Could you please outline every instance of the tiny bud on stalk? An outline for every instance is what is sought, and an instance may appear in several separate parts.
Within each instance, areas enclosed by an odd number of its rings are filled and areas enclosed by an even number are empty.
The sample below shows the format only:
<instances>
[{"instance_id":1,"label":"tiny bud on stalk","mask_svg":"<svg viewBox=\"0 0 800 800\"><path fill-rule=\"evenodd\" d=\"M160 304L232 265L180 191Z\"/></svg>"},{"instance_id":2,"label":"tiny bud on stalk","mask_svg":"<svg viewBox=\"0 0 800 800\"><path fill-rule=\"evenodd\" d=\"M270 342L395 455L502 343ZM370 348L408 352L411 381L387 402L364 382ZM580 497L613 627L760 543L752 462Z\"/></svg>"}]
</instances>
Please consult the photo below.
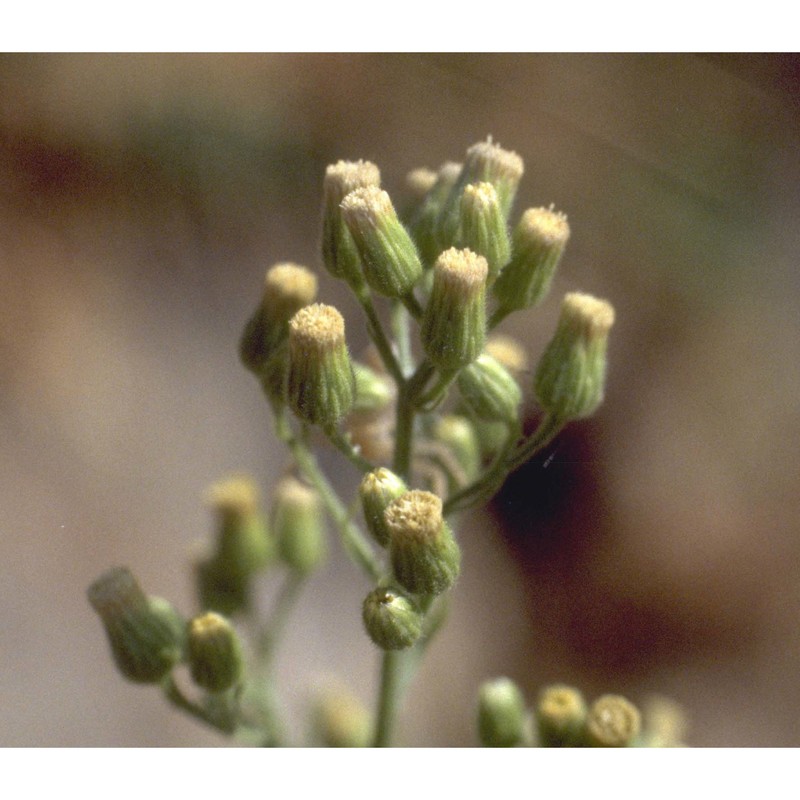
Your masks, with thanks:
<instances>
[{"instance_id":1,"label":"tiny bud on stalk","mask_svg":"<svg viewBox=\"0 0 800 800\"><path fill-rule=\"evenodd\" d=\"M213 611L194 618L189 625L188 644L188 660L193 680L198 686L211 692L220 692L228 690L240 682L244 661L240 643L236 633L228 620Z\"/></svg>"},{"instance_id":2,"label":"tiny bud on stalk","mask_svg":"<svg viewBox=\"0 0 800 800\"><path fill-rule=\"evenodd\" d=\"M538 364L534 384L537 399L545 411L563 421L580 419L591 415L601 404L604 394L608 335L614 321L614 310L610 303L582 293L569 293L564 297L557 329Z\"/></svg>"},{"instance_id":3,"label":"tiny bud on stalk","mask_svg":"<svg viewBox=\"0 0 800 800\"><path fill-rule=\"evenodd\" d=\"M523 695L515 683L507 678L499 678L485 683L480 687L478 701L478 731L481 744L486 747L513 747L523 745L526 739L527 712Z\"/></svg>"},{"instance_id":4,"label":"tiny bud on stalk","mask_svg":"<svg viewBox=\"0 0 800 800\"><path fill-rule=\"evenodd\" d=\"M302 308L293 316L289 325L289 362L287 382L287 392L289 405L298 417L308 423L323 425L334 425L353 408L355 397L355 379L345 339L345 328L343 316L332 306L317 304Z\"/></svg>"},{"instance_id":5,"label":"tiny bud on stalk","mask_svg":"<svg viewBox=\"0 0 800 800\"><path fill-rule=\"evenodd\" d=\"M385 588L376 588L364 599L362 617L367 633L375 644L383 650L396 650L405 649L413 645L422 633L422 616L412 600L396 590Z\"/></svg>"}]
</instances>

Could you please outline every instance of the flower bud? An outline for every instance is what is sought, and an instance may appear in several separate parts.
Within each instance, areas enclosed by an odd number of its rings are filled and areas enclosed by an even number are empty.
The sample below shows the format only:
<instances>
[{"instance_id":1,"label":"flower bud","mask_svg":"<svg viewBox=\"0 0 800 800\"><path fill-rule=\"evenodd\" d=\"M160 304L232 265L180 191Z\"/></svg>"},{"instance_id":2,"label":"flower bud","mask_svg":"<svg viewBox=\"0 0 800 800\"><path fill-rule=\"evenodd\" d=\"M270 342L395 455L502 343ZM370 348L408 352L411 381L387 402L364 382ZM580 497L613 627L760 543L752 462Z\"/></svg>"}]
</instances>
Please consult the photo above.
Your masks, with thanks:
<instances>
[{"instance_id":1,"label":"flower bud","mask_svg":"<svg viewBox=\"0 0 800 800\"><path fill-rule=\"evenodd\" d=\"M358 362L353 362L355 382L355 399L353 409L353 413L365 413L381 411L387 407L394 399L392 384L386 376L378 373L369 367Z\"/></svg>"},{"instance_id":2,"label":"flower bud","mask_svg":"<svg viewBox=\"0 0 800 800\"><path fill-rule=\"evenodd\" d=\"M235 579L243 580L263 569L274 558L275 550L274 541L267 528L266 521L260 507L258 488L251 477L244 475L238 475L213 484L207 492L208 502L216 516L216 549L214 557L220 571Z\"/></svg>"},{"instance_id":3,"label":"flower bud","mask_svg":"<svg viewBox=\"0 0 800 800\"><path fill-rule=\"evenodd\" d=\"M586 720L587 710L583 696L577 689L563 685L554 685L544 689L540 695L535 709L540 745L550 747L567 747L579 745Z\"/></svg>"},{"instance_id":4,"label":"flower bud","mask_svg":"<svg viewBox=\"0 0 800 800\"><path fill-rule=\"evenodd\" d=\"M529 360L527 350L514 338L504 334L492 334L486 341L485 352L494 358L511 373L520 373L529 370Z\"/></svg>"},{"instance_id":5,"label":"flower bud","mask_svg":"<svg viewBox=\"0 0 800 800\"><path fill-rule=\"evenodd\" d=\"M481 450L476 430L470 420L463 416L453 414L443 416L436 421L433 433L436 440L446 446L452 454L462 471L465 479L469 481L477 477L481 466ZM457 488L457 486L450 486L451 491Z\"/></svg>"},{"instance_id":6,"label":"flower bud","mask_svg":"<svg viewBox=\"0 0 800 800\"><path fill-rule=\"evenodd\" d=\"M324 522L320 501L316 491L292 477L286 477L279 482L275 489L272 507L272 526L278 541L279 551L282 559L293 570L303 575L310 573L323 562L327 554L327 546Z\"/></svg>"},{"instance_id":7,"label":"flower bud","mask_svg":"<svg viewBox=\"0 0 800 800\"><path fill-rule=\"evenodd\" d=\"M140 683L158 683L182 660L185 642L185 624L173 607L162 599L149 597L144 594L135 578L127 568L114 568L100 576L89 588L87 594L89 602L100 617L108 639L116 666L127 679Z\"/></svg>"},{"instance_id":8,"label":"flower bud","mask_svg":"<svg viewBox=\"0 0 800 800\"><path fill-rule=\"evenodd\" d=\"M215 612L208 612L192 620L189 625L188 640L188 660L193 680L200 687L211 692L223 692L238 684L242 676L244 660L238 636L228 620Z\"/></svg>"},{"instance_id":9,"label":"flower bud","mask_svg":"<svg viewBox=\"0 0 800 800\"><path fill-rule=\"evenodd\" d=\"M429 268L444 248L439 247L436 234L436 230L439 216L450 193L455 185L462 168L461 163L447 162L439 168L436 180L411 220L410 229L419 250L424 265Z\"/></svg>"},{"instance_id":10,"label":"flower bud","mask_svg":"<svg viewBox=\"0 0 800 800\"><path fill-rule=\"evenodd\" d=\"M486 353L482 353L477 360L463 369L459 374L457 382L462 399L468 410L478 419L488 421L501 421L509 425L517 422L522 395L520 388L513 376L495 359Z\"/></svg>"},{"instance_id":11,"label":"flower bud","mask_svg":"<svg viewBox=\"0 0 800 800\"><path fill-rule=\"evenodd\" d=\"M633 745L640 731L641 723L640 713L636 707L622 696L614 695L606 695L601 697L592 704L586 721L585 734L586 745L597 747L624 747Z\"/></svg>"},{"instance_id":12,"label":"flower bud","mask_svg":"<svg viewBox=\"0 0 800 800\"><path fill-rule=\"evenodd\" d=\"M486 259L488 267L487 285L491 286L510 257L510 243L506 220L501 209L497 193L492 184L484 182L466 186L461 197L459 247L468 248Z\"/></svg>"},{"instance_id":13,"label":"flower bud","mask_svg":"<svg viewBox=\"0 0 800 800\"><path fill-rule=\"evenodd\" d=\"M246 325L239 344L240 357L245 366L256 374L262 374L268 360L287 337L289 319L301 308L313 302L317 292L317 277L305 267L290 263L280 263L267 270L261 303Z\"/></svg>"},{"instance_id":14,"label":"flower bud","mask_svg":"<svg viewBox=\"0 0 800 800\"><path fill-rule=\"evenodd\" d=\"M439 218L437 229L437 238L441 251L451 246L457 241L459 233L461 195L467 185L483 182L491 183L496 191L503 217L507 220L524 170L523 160L515 153L503 149L499 146L489 140L472 145L467 151L463 167L455 184L449 194Z\"/></svg>"},{"instance_id":15,"label":"flower bud","mask_svg":"<svg viewBox=\"0 0 800 800\"><path fill-rule=\"evenodd\" d=\"M551 209L533 208L524 212L513 233L512 256L492 288L499 304L500 315L504 316L515 310L532 307L541 302L546 296L569 237L570 231L566 216Z\"/></svg>"},{"instance_id":16,"label":"flower bud","mask_svg":"<svg viewBox=\"0 0 800 800\"><path fill-rule=\"evenodd\" d=\"M437 173L429 168L421 167L410 171L406 176L405 185L410 196L406 207L401 214L401 218L407 221L413 220L418 211L436 182L438 177Z\"/></svg>"},{"instance_id":17,"label":"flower bud","mask_svg":"<svg viewBox=\"0 0 800 800\"><path fill-rule=\"evenodd\" d=\"M451 531L442 515L442 500L428 491L412 490L393 501L386 509L384 517L390 533L390 557L395 577L402 587L415 594L440 594L452 586L458 576L460 568L460 551Z\"/></svg>"},{"instance_id":18,"label":"flower bud","mask_svg":"<svg viewBox=\"0 0 800 800\"><path fill-rule=\"evenodd\" d=\"M601 403L604 395L608 333L614 322L614 310L610 303L587 294L569 293L564 298L555 335L547 347L537 367L534 384L537 398L543 409L560 420L580 419L591 415Z\"/></svg>"},{"instance_id":19,"label":"flower bud","mask_svg":"<svg viewBox=\"0 0 800 800\"><path fill-rule=\"evenodd\" d=\"M422 631L422 616L412 600L396 590L378 587L368 594L363 603L362 616L367 633L375 644L383 650L398 650L408 648L418 640Z\"/></svg>"},{"instance_id":20,"label":"flower bud","mask_svg":"<svg viewBox=\"0 0 800 800\"><path fill-rule=\"evenodd\" d=\"M387 547L390 540L390 532L384 518L384 513L389 504L407 491L407 486L401 478L386 468L379 468L363 476L359 491L364 516L367 528L375 541L383 547Z\"/></svg>"},{"instance_id":21,"label":"flower bud","mask_svg":"<svg viewBox=\"0 0 800 800\"><path fill-rule=\"evenodd\" d=\"M299 310L292 318L289 325L289 361L287 381L287 399L292 409L299 418L312 424L333 425L352 409L355 397L355 380L349 354L346 346L344 319L336 309L327 305L315 304Z\"/></svg>"},{"instance_id":22,"label":"flower bud","mask_svg":"<svg viewBox=\"0 0 800 800\"><path fill-rule=\"evenodd\" d=\"M652 696L647 699L642 709L643 722L642 739L642 744L649 747L679 747L684 746L688 725L686 714L682 707L670 699L660 696Z\"/></svg>"},{"instance_id":23,"label":"flower bud","mask_svg":"<svg viewBox=\"0 0 800 800\"><path fill-rule=\"evenodd\" d=\"M483 683L479 690L478 703L478 731L481 744L486 747L512 747L524 745L527 737L527 714L524 698L518 686L508 678L499 678Z\"/></svg>"},{"instance_id":24,"label":"flower bud","mask_svg":"<svg viewBox=\"0 0 800 800\"><path fill-rule=\"evenodd\" d=\"M442 371L455 371L475 360L481 353L486 340L485 292L488 266L485 258L470 251L451 248L440 255L435 264L432 291L422 319L420 334L425 351L432 363Z\"/></svg>"},{"instance_id":25,"label":"flower bud","mask_svg":"<svg viewBox=\"0 0 800 800\"><path fill-rule=\"evenodd\" d=\"M422 266L415 245L408 232L399 220L388 193L374 186L370 186L350 192L341 203L342 215L360 255L364 276L368 284L376 293L392 298L401 298L409 294L422 274Z\"/></svg>"},{"instance_id":26,"label":"flower bud","mask_svg":"<svg viewBox=\"0 0 800 800\"><path fill-rule=\"evenodd\" d=\"M314 714L314 729L316 737L324 747L368 747L372 732L372 721L369 713L362 703L348 692L343 690L326 690L315 703Z\"/></svg>"},{"instance_id":27,"label":"flower bud","mask_svg":"<svg viewBox=\"0 0 800 800\"><path fill-rule=\"evenodd\" d=\"M323 228L323 239L322 246L324 263L329 272L336 277L345 280L356 289L364 283L358 251L342 218L340 204L349 193L358 188L369 186L378 187L380 183L380 173L377 167L370 162L360 161L354 162L341 161L327 167L323 185L324 201Z\"/></svg>"}]
</instances>

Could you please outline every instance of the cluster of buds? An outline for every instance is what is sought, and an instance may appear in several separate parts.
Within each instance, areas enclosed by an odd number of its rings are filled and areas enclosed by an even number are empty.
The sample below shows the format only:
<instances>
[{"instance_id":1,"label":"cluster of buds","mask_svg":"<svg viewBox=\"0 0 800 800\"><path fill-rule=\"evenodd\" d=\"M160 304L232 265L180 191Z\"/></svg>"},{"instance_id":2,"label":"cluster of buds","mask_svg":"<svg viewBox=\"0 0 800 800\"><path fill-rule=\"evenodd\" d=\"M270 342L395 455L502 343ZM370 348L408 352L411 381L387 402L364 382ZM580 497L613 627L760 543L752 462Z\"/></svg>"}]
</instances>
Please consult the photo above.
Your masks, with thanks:
<instances>
[{"instance_id":1,"label":"cluster of buds","mask_svg":"<svg viewBox=\"0 0 800 800\"><path fill-rule=\"evenodd\" d=\"M275 417L275 431L291 452L292 461L273 493L269 513L262 511L254 481L240 476L216 484L209 494L217 525L212 547L194 566L201 613L187 623L165 602L145 596L128 571L111 571L92 586L89 598L106 628L117 665L130 680L164 682L177 664L186 663L196 686L213 696L248 697L243 649L228 617L245 616L252 625L258 607L254 581L281 564L288 574L270 625L261 631L254 649L267 670L287 609L299 586L326 560L326 513L339 530L346 550L367 572L373 585L361 608L368 638L391 658L429 638L440 620L441 597L453 588L461 569L461 552L448 516L483 499L506 474L569 421L591 415L603 399L607 338L615 316L610 304L584 293L566 295L557 329L536 369L532 390L544 413L543 436L524 437L521 418L527 362L523 346L492 331L508 314L540 304L547 296L570 234L566 216L552 208L528 208L514 226L510 218L524 169L521 157L489 140L468 147L462 163L446 162L437 171L418 169L408 176L411 199L399 214L376 165L366 161L340 161L328 167L323 178L322 262L331 277L345 282L364 311L373 349L365 364L351 359L342 312L318 299L318 278L311 269L287 261L268 268L259 300L239 339L239 360L257 377ZM620 698L604 697L587 710L580 697L556 686L530 713L517 686L505 678L481 688L478 727L484 744L516 747L538 738L543 744L631 744L639 734L639 713ZM367 538L322 471L311 448L324 437L361 471L359 496ZM370 720L350 703L336 702L321 705L315 722L319 737L328 744L365 744ZM270 729L265 741L276 740L272 702L260 687L254 717ZM169 684L169 699L209 721L219 703L196 709ZM390 337L372 300L375 296L393 308ZM377 744L386 733L387 722L380 712L375 723Z\"/></svg>"},{"instance_id":2,"label":"cluster of buds","mask_svg":"<svg viewBox=\"0 0 800 800\"><path fill-rule=\"evenodd\" d=\"M483 683L478 692L477 724L478 736L482 745L489 747L541 746L546 747L624 747L653 745L657 728L643 724L642 715L636 706L620 695L604 694L588 706L580 690L566 685L551 685L542 690L532 708L528 708L523 694L518 685L508 678L500 678Z\"/></svg>"}]
</instances>

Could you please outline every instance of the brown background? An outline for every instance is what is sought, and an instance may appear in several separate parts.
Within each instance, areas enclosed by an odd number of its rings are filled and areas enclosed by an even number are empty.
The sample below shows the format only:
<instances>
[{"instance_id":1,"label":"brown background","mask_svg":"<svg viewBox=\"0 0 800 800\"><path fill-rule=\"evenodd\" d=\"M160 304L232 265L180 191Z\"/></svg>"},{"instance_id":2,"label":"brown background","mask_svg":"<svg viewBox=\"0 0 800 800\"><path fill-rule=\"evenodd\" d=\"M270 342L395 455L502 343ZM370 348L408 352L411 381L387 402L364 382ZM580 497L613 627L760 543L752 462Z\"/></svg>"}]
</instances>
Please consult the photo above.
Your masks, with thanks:
<instances>
[{"instance_id":1,"label":"brown background","mask_svg":"<svg viewBox=\"0 0 800 800\"><path fill-rule=\"evenodd\" d=\"M550 302L504 324L538 356L556 320L559 294L576 287L611 298L617 309L606 403L595 420L573 428L549 454L516 477L490 511L464 520L465 567L450 620L411 692L400 736L408 744L471 745L473 696L481 679L508 673L532 696L545 682L573 680L591 695L618 690L641 702L653 691L667 694L686 706L695 745L800 745L798 468L800 330L798 261L800 161L800 64L791 56L535 55L15 55L0 57L0 699L0 745L207 745L221 740L168 709L155 691L126 684L114 672L99 625L84 599L87 583L112 564L129 564L150 592L167 596L188 614L195 608L187 563L192 546L211 529L201 495L208 484L233 470L251 470L266 491L284 464L256 384L236 361L236 337L256 300L265 266L287 258L318 268L320 184L325 165L339 158L368 158L380 165L387 190L401 198L406 171L462 157L466 147L490 133L527 162L517 208L552 203L569 213L573 234ZM307 591L280 663L281 684L300 732L309 687L337 673L371 703L379 657L359 629L358 606L368 587L338 555ZM321 297L344 308L354 351L366 342L358 310L326 274Z\"/></svg>"}]
</instances>

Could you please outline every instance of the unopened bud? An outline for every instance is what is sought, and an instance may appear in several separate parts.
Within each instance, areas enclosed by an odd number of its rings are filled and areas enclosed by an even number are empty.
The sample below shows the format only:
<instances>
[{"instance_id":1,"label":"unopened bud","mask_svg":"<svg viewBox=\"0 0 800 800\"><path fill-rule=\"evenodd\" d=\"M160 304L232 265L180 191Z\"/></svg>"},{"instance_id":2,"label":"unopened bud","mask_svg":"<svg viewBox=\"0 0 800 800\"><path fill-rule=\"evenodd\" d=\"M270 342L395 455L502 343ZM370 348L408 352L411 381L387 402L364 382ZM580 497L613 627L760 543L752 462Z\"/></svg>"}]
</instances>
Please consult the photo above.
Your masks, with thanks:
<instances>
[{"instance_id":1,"label":"unopened bud","mask_svg":"<svg viewBox=\"0 0 800 800\"><path fill-rule=\"evenodd\" d=\"M633 745L637 739L641 726L641 718L638 709L624 697L616 695L606 695L601 697L592 704L587 718L585 732L586 745L597 747L624 747Z\"/></svg>"},{"instance_id":2,"label":"unopened bud","mask_svg":"<svg viewBox=\"0 0 800 800\"><path fill-rule=\"evenodd\" d=\"M465 478L468 482L478 476L481 464L481 448L475 427L468 418L454 413L440 417L436 422L434 428L434 439L448 448L454 457ZM451 490L458 487L450 486Z\"/></svg>"},{"instance_id":3,"label":"unopened bud","mask_svg":"<svg viewBox=\"0 0 800 800\"><path fill-rule=\"evenodd\" d=\"M515 310L532 307L539 303L546 297L570 234L570 229L565 215L551 209L533 208L525 211L513 232L511 259L503 269L493 288L503 316Z\"/></svg>"},{"instance_id":4,"label":"unopened bud","mask_svg":"<svg viewBox=\"0 0 800 800\"><path fill-rule=\"evenodd\" d=\"M372 641L383 650L398 650L408 648L418 640L422 631L422 616L412 600L396 590L388 588L377 588L368 594L363 603L362 616L366 630Z\"/></svg>"},{"instance_id":5,"label":"unopened bud","mask_svg":"<svg viewBox=\"0 0 800 800\"><path fill-rule=\"evenodd\" d=\"M353 190L368 186L376 187L380 185L380 173L378 167L370 162L362 161L341 161L327 167L323 185L324 201L322 246L324 263L329 272L336 277L345 280L356 289L364 283L358 251L342 218L340 205L343 199Z\"/></svg>"},{"instance_id":6,"label":"unopened bud","mask_svg":"<svg viewBox=\"0 0 800 800\"><path fill-rule=\"evenodd\" d=\"M561 420L580 419L591 415L602 402L604 394L608 335L614 321L614 310L610 303L587 294L569 293L564 298L556 331L538 364L534 384L537 399L546 412Z\"/></svg>"},{"instance_id":7,"label":"unopened bud","mask_svg":"<svg viewBox=\"0 0 800 800\"><path fill-rule=\"evenodd\" d=\"M313 302L317 292L317 277L305 267L290 263L281 263L270 268L266 273L261 303L247 323L239 344L240 358L247 368L261 376L268 360L287 337L289 319L301 308Z\"/></svg>"},{"instance_id":8,"label":"unopened bud","mask_svg":"<svg viewBox=\"0 0 800 800\"><path fill-rule=\"evenodd\" d=\"M422 319L420 334L428 358L440 370L455 371L475 360L481 353L485 342L486 328L485 293L488 269L486 259L470 251L451 248L440 255L435 264L432 291Z\"/></svg>"},{"instance_id":9,"label":"unopened bud","mask_svg":"<svg viewBox=\"0 0 800 800\"><path fill-rule=\"evenodd\" d=\"M402 298L410 293L422 274L422 265L413 240L398 218L390 197L386 192L373 186L352 191L341 203L342 215L360 254L364 276L369 286L377 293L392 298Z\"/></svg>"},{"instance_id":10,"label":"unopened bud","mask_svg":"<svg viewBox=\"0 0 800 800\"><path fill-rule=\"evenodd\" d=\"M576 688L563 685L554 685L544 689L540 695L535 709L540 745L550 747L570 747L579 745L586 720L587 710L583 696Z\"/></svg>"},{"instance_id":11,"label":"unopened bud","mask_svg":"<svg viewBox=\"0 0 800 800\"><path fill-rule=\"evenodd\" d=\"M238 684L242 676L244 660L238 636L228 620L215 612L208 612L192 620L189 625L188 642L188 660L193 680L198 686L211 692L223 692Z\"/></svg>"},{"instance_id":12,"label":"unopened bud","mask_svg":"<svg viewBox=\"0 0 800 800\"><path fill-rule=\"evenodd\" d=\"M486 747L512 747L524 745L527 737L528 716L523 695L517 685L509 678L499 678L483 683L479 690L478 703L478 731L481 744Z\"/></svg>"},{"instance_id":13,"label":"unopened bud","mask_svg":"<svg viewBox=\"0 0 800 800\"><path fill-rule=\"evenodd\" d=\"M183 659L185 641L185 624L173 607L164 599L147 597L128 568L114 568L100 576L89 588L87 594L90 603L101 618L117 669L129 680L140 683L158 683Z\"/></svg>"},{"instance_id":14,"label":"unopened bud","mask_svg":"<svg viewBox=\"0 0 800 800\"><path fill-rule=\"evenodd\" d=\"M520 373L529 369L529 360L527 351L518 340L511 336L503 334L493 334L487 338L485 351L494 358L511 373Z\"/></svg>"},{"instance_id":15,"label":"unopened bud","mask_svg":"<svg viewBox=\"0 0 800 800\"><path fill-rule=\"evenodd\" d=\"M314 733L324 747L368 747L372 731L372 723L370 715L363 703L345 690L335 690L329 689L324 692L314 705Z\"/></svg>"},{"instance_id":16,"label":"unopened bud","mask_svg":"<svg viewBox=\"0 0 800 800\"><path fill-rule=\"evenodd\" d=\"M253 479L245 475L238 475L213 484L208 490L207 499L216 516L217 529L215 559L221 571L234 579L245 579L263 569L272 559L275 553L274 542L268 530L265 518L260 507L259 491Z\"/></svg>"},{"instance_id":17,"label":"unopened bud","mask_svg":"<svg viewBox=\"0 0 800 800\"><path fill-rule=\"evenodd\" d=\"M384 513L389 504L407 491L407 486L401 478L386 468L378 468L364 476L360 485L359 492L364 516L367 528L375 541L383 547L388 546L390 539L390 533L384 517Z\"/></svg>"},{"instance_id":18,"label":"unopened bud","mask_svg":"<svg viewBox=\"0 0 800 800\"><path fill-rule=\"evenodd\" d=\"M369 367L358 362L353 362L355 381L355 399L353 409L353 413L364 413L382 411L395 399L391 381L384 375L378 373Z\"/></svg>"},{"instance_id":19,"label":"unopened bud","mask_svg":"<svg viewBox=\"0 0 800 800\"><path fill-rule=\"evenodd\" d=\"M452 586L458 576L460 568L460 551L451 531L442 515L442 500L430 492L413 490L404 494L389 505L385 513L385 521L390 533L390 557L395 577L402 587L415 594L440 594Z\"/></svg>"},{"instance_id":20,"label":"unopened bud","mask_svg":"<svg viewBox=\"0 0 800 800\"><path fill-rule=\"evenodd\" d=\"M355 379L345 339L344 319L336 309L329 305L315 304L301 309L292 317L289 327L289 362L287 382L287 399L292 409L299 418L312 424L333 425L352 409L355 397Z\"/></svg>"},{"instance_id":21,"label":"unopened bud","mask_svg":"<svg viewBox=\"0 0 800 800\"><path fill-rule=\"evenodd\" d=\"M509 425L518 421L519 408L522 398L521 389L512 375L495 359L484 352L477 360L463 369L459 374L457 382L462 399L468 410L478 419L488 421L501 421Z\"/></svg>"},{"instance_id":22,"label":"unopened bud","mask_svg":"<svg viewBox=\"0 0 800 800\"><path fill-rule=\"evenodd\" d=\"M282 559L293 570L303 575L310 573L323 562L327 554L327 546L324 522L319 496L314 490L292 477L286 477L279 482L275 489L272 507L272 526L278 541L279 551Z\"/></svg>"},{"instance_id":23,"label":"unopened bud","mask_svg":"<svg viewBox=\"0 0 800 800\"><path fill-rule=\"evenodd\" d=\"M412 218L410 228L425 266L430 267L444 248L439 248L436 231L439 217L447 199L458 179L462 167L461 163L447 162L440 167L435 182L430 188L425 198Z\"/></svg>"},{"instance_id":24,"label":"unopened bud","mask_svg":"<svg viewBox=\"0 0 800 800\"><path fill-rule=\"evenodd\" d=\"M460 175L449 195L439 219L437 239L441 250L451 246L457 241L459 233L461 195L467 185L483 182L491 183L496 191L503 216L507 221L524 169L523 161L517 154L487 140L473 145L468 149Z\"/></svg>"},{"instance_id":25,"label":"unopened bud","mask_svg":"<svg viewBox=\"0 0 800 800\"><path fill-rule=\"evenodd\" d=\"M488 266L487 286L491 286L510 258L510 242L506 220L501 209L497 193L492 184L485 182L466 186L461 198L459 246L469 249L485 258Z\"/></svg>"}]
</instances>

